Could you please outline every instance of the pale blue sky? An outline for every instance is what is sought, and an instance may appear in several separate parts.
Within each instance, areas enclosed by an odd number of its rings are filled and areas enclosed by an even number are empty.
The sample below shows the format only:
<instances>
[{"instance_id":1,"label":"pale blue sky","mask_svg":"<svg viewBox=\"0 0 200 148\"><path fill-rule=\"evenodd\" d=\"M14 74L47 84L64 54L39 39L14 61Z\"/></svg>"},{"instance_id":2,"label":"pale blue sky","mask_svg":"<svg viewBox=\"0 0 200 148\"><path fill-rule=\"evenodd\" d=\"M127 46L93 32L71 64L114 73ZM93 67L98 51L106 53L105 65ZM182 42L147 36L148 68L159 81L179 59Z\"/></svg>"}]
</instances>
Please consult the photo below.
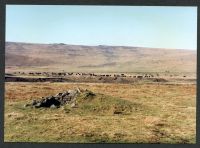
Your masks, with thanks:
<instances>
[{"instance_id":1,"label":"pale blue sky","mask_svg":"<svg viewBox=\"0 0 200 148\"><path fill-rule=\"evenodd\" d=\"M166 48L187 49L196 50L197 46L197 7L164 7L136 6L71 6L25 5L6 5L6 41L8 41L38 43L61 43L83 45L112 45L145 47L160 48Z\"/></svg>"}]
</instances>

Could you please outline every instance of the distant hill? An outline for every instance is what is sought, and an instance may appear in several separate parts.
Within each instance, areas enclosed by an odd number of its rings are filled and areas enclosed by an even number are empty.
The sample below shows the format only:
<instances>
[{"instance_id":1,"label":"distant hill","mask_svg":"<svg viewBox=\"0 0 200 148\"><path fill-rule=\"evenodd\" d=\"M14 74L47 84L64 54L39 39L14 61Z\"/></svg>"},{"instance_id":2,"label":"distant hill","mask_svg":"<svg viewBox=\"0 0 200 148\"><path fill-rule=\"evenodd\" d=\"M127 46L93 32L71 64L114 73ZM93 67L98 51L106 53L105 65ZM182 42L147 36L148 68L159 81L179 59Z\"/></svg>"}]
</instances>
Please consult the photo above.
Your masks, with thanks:
<instances>
[{"instance_id":1,"label":"distant hill","mask_svg":"<svg viewBox=\"0 0 200 148\"><path fill-rule=\"evenodd\" d=\"M196 51L187 50L179 49L167 49L147 48L137 47L115 46L107 46L103 45L95 46L70 45L62 44L36 44L28 43L6 42L6 52L5 59L6 69L10 68L15 67L15 69L25 69L31 70L35 69L44 70L60 70L82 72L162 72L166 71L177 72L196 72L196 62L197 58Z\"/></svg>"}]
</instances>

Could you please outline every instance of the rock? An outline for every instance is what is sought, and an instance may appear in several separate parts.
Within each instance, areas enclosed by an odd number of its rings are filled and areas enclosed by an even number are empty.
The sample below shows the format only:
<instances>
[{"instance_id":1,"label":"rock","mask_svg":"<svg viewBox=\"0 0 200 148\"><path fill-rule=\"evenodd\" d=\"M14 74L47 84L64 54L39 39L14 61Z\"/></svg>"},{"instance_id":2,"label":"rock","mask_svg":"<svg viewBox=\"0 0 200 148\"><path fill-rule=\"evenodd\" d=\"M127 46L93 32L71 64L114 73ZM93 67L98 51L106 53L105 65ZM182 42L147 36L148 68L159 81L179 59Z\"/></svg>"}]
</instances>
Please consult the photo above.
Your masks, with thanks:
<instances>
[{"instance_id":1,"label":"rock","mask_svg":"<svg viewBox=\"0 0 200 148\"><path fill-rule=\"evenodd\" d=\"M59 93L54 96L58 97L61 97L63 93Z\"/></svg>"},{"instance_id":2,"label":"rock","mask_svg":"<svg viewBox=\"0 0 200 148\"><path fill-rule=\"evenodd\" d=\"M55 101L56 100L60 101L61 99L61 97L55 97Z\"/></svg>"},{"instance_id":3,"label":"rock","mask_svg":"<svg viewBox=\"0 0 200 148\"><path fill-rule=\"evenodd\" d=\"M69 93L68 96L72 96L73 97L78 93L77 90L69 90L68 93Z\"/></svg>"},{"instance_id":4,"label":"rock","mask_svg":"<svg viewBox=\"0 0 200 148\"><path fill-rule=\"evenodd\" d=\"M81 90L78 88L74 89L76 90L69 90L62 93L59 93L54 96L52 96L42 97L41 100L33 100L31 104L29 105L34 107L37 108L44 107L53 108L57 108L61 106L61 105L70 104L71 104L72 109L73 108L77 107L76 98L80 93L85 92L85 90ZM95 95L95 94L87 90L86 97L91 97ZM26 106L30 106L27 104L23 105Z\"/></svg>"},{"instance_id":5,"label":"rock","mask_svg":"<svg viewBox=\"0 0 200 148\"><path fill-rule=\"evenodd\" d=\"M24 107L32 106L31 105L31 104L25 104Z\"/></svg>"},{"instance_id":6,"label":"rock","mask_svg":"<svg viewBox=\"0 0 200 148\"><path fill-rule=\"evenodd\" d=\"M51 105L60 106L61 102L60 104L60 101L56 100L55 97L51 96L47 98L41 102L41 107L50 107Z\"/></svg>"},{"instance_id":7,"label":"rock","mask_svg":"<svg viewBox=\"0 0 200 148\"><path fill-rule=\"evenodd\" d=\"M41 103L39 101L35 106L34 104L35 108L40 108L41 107Z\"/></svg>"},{"instance_id":8,"label":"rock","mask_svg":"<svg viewBox=\"0 0 200 148\"><path fill-rule=\"evenodd\" d=\"M51 108L57 108L54 104L49 107Z\"/></svg>"},{"instance_id":9,"label":"rock","mask_svg":"<svg viewBox=\"0 0 200 148\"><path fill-rule=\"evenodd\" d=\"M78 87L77 89L77 92L80 93L81 93L81 91Z\"/></svg>"},{"instance_id":10,"label":"rock","mask_svg":"<svg viewBox=\"0 0 200 148\"><path fill-rule=\"evenodd\" d=\"M41 103L46 103L47 98L43 98L40 102Z\"/></svg>"},{"instance_id":11,"label":"rock","mask_svg":"<svg viewBox=\"0 0 200 148\"><path fill-rule=\"evenodd\" d=\"M37 101L35 100L33 100L32 104L33 106L37 104Z\"/></svg>"},{"instance_id":12,"label":"rock","mask_svg":"<svg viewBox=\"0 0 200 148\"><path fill-rule=\"evenodd\" d=\"M64 97L70 93L66 92L63 92L65 93L62 93L61 97L63 98Z\"/></svg>"},{"instance_id":13,"label":"rock","mask_svg":"<svg viewBox=\"0 0 200 148\"><path fill-rule=\"evenodd\" d=\"M74 102L71 104L71 108L75 108L78 107L76 102Z\"/></svg>"}]
</instances>

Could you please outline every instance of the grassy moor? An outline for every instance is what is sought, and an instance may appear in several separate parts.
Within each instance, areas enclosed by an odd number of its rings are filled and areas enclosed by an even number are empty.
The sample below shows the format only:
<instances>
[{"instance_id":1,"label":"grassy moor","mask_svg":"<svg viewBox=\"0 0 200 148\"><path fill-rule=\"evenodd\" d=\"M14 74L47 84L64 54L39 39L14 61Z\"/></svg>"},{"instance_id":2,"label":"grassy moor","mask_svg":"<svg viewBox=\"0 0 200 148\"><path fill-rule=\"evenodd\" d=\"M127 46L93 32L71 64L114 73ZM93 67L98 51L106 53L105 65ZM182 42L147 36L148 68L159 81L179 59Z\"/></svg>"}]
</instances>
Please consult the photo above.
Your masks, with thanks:
<instances>
[{"instance_id":1,"label":"grassy moor","mask_svg":"<svg viewBox=\"0 0 200 148\"><path fill-rule=\"evenodd\" d=\"M6 47L5 103L4 126L4 138L5 142L51 142L74 143L168 143L172 144L179 143L196 143L196 52L190 50L160 49L136 47L116 46L89 46L58 44L35 44L27 43L7 42Z\"/></svg>"}]
</instances>

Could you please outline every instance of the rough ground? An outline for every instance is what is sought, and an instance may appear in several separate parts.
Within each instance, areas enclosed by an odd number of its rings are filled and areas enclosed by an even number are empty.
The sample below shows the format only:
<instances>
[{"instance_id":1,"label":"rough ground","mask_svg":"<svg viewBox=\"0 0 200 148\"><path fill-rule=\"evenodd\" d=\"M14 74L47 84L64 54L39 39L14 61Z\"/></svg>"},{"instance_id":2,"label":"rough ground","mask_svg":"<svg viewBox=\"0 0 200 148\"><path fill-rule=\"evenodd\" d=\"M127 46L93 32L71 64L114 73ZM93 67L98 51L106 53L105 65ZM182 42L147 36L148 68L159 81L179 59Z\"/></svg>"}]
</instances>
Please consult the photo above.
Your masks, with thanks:
<instances>
[{"instance_id":1,"label":"rough ground","mask_svg":"<svg viewBox=\"0 0 200 148\"><path fill-rule=\"evenodd\" d=\"M110 84L90 83L86 84L82 83L38 83L6 82L5 103L5 121L4 125L5 129L5 133L4 137L6 142L68 142L76 143L79 142L83 143L94 142L106 142L111 143L115 142L146 143L196 143L196 133L196 84L162 84L158 83L154 84ZM28 102L42 97L56 94L71 89L77 88L90 90L97 95L88 100L82 100L85 98L84 93L79 99L79 107L71 109L68 105L58 108L41 108L37 109L23 106ZM125 112L121 112L124 107ZM118 110L116 113L114 109Z\"/></svg>"}]
</instances>

